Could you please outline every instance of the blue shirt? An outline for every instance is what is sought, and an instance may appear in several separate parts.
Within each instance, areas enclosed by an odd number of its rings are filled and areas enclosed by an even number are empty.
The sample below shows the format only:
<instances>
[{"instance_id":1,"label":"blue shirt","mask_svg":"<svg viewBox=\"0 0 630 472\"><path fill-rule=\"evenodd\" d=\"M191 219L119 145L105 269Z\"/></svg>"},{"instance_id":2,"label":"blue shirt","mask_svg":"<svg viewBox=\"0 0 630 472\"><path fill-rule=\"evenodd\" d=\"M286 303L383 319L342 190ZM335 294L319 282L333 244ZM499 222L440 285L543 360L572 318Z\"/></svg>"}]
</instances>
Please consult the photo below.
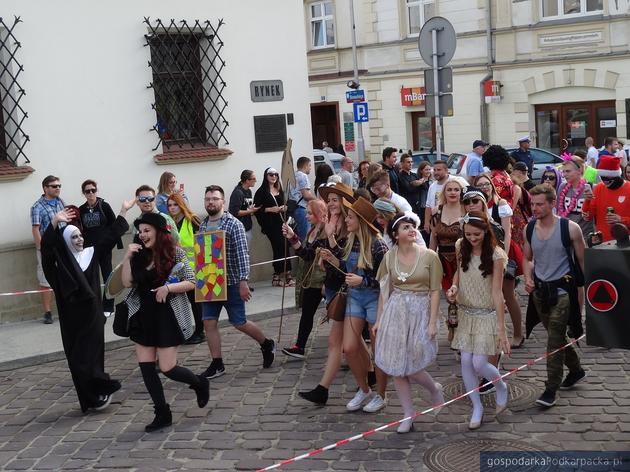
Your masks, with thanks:
<instances>
[{"instance_id":1,"label":"blue shirt","mask_svg":"<svg viewBox=\"0 0 630 472\"><path fill-rule=\"evenodd\" d=\"M518 162L523 162L527 165L528 169L528 173L531 178L533 171L533 167L534 161L530 151L529 150L525 151L520 148L511 153L511 157L512 157Z\"/></svg>"},{"instance_id":2,"label":"blue shirt","mask_svg":"<svg viewBox=\"0 0 630 472\"><path fill-rule=\"evenodd\" d=\"M42 195L32 206L30 211L31 225L34 226L39 226L40 235L42 236L56 214L64 209L65 205L61 199L57 198L51 199L52 200L47 199ZM64 227L66 223L60 223L59 227Z\"/></svg>"},{"instance_id":3,"label":"blue shirt","mask_svg":"<svg viewBox=\"0 0 630 472\"><path fill-rule=\"evenodd\" d=\"M483 166L482 159L474 152L472 152L467 155L466 166L466 176L474 177L484 172L484 168Z\"/></svg>"},{"instance_id":4,"label":"blue shirt","mask_svg":"<svg viewBox=\"0 0 630 472\"><path fill-rule=\"evenodd\" d=\"M299 170L295 172L296 187L291 189L290 195L290 199L300 203L297 204L302 207L306 208L308 202L304 199L301 191L304 189L310 189L310 183L307 174Z\"/></svg>"},{"instance_id":5,"label":"blue shirt","mask_svg":"<svg viewBox=\"0 0 630 472\"><path fill-rule=\"evenodd\" d=\"M222 217L216 222L209 222L209 215L201 223L199 230L200 234L206 232L213 230L221 230L225 231L225 240L227 275L227 279L228 285L234 285L249 279L250 265L249 254L244 226L241 222L228 212L224 212Z\"/></svg>"}]
</instances>

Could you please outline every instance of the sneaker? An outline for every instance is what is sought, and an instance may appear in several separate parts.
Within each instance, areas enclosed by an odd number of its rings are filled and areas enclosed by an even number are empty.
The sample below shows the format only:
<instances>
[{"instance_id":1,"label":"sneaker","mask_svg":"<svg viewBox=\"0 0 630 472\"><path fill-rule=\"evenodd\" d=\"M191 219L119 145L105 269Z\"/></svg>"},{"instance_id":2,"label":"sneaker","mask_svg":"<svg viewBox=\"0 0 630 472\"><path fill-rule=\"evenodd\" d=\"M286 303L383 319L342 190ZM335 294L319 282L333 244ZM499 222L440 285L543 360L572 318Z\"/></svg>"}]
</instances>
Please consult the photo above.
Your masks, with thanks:
<instances>
[{"instance_id":1,"label":"sneaker","mask_svg":"<svg viewBox=\"0 0 630 472\"><path fill-rule=\"evenodd\" d=\"M95 411L99 411L103 410L109 406L111 402L112 396L113 395L99 395L98 399L94 406L90 408Z\"/></svg>"},{"instance_id":2,"label":"sneaker","mask_svg":"<svg viewBox=\"0 0 630 472\"><path fill-rule=\"evenodd\" d=\"M495 387L493 383L489 383L488 385L484 386L485 383L486 385L489 381L487 379L483 378L482 379L479 385L479 394L481 395L485 395L496 391Z\"/></svg>"},{"instance_id":3,"label":"sneaker","mask_svg":"<svg viewBox=\"0 0 630 472\"><path fill-rule=\"evenodd\" d=\"M270 339L266 339L261 346L261 349L263 357L263 368L269 368L272 364L275 358L276 345L274 341Z\"/></svg>"},{"instance_id":4,"label":"sneaker","mask_svg":"<svg viewBox=\"0 0 630 472\"><path fill-rule=\"evenodd\" d=\"M321 406L325 405L328 399L328 389L320 385L318 385L315 389L305 392L298 392L298 395L302 398L306 400Z\"/></svg>"},{"instance_id":5,"label":"sneaker","mask_svg":"<svg viewBox=\"0 0 630 472\"><path fill-rule=\"evenodd\" d=\"M539 399L536 400L536 403L543 406L548 407L555 405L556 401L556 392L549 389L546 389Z\"/></svg>"},{"instance_id":6,"label":"sneaker","mask_svg":"<svg viewBox=\"0 0 630 472\"><path fill-rule=\"evenodd\" d=\"M574 372L569 372L561 384L559 388L562 390L567 390L572 388L578 383L582 381L587 377L587 373L582 369L578 371Z\"/></svg>"},{"instance_id":7,"label":"sneaker","mask_svg":"<svg viewBox=\"0 0 630 472\"><path fill-rule=\"evenodd\" d=\"M105 318L108 318L114 314L114 312L112 311L105 311L104 314Z\"/></svg>"},{"instance_id":8,"label":"sneaker","mask_svg":"<svg viewBox=\"0 0 630 472\"><path fill-rule=\"evenodd\" d=\"M43 319L43 323L46 324L53 324L53 318L51 312L46 312L44 315Z\"/></svg>"},{"instance_id":9,"label":"sneaker","mask_svg":"<svg viewBox=\"0 0 630 472\"><path fill-rule=\"evenodd\" d=\"M375 394L372 399L368 404L363 407L362 411L369 413L373 413L377 412L382 409L386 406L386 402L384 400L379 394Z\"/></svg>"},{"instance_id":10,"label":"sneaker","mask_svg":"<svg viewBox=\"0 0 630 472\"><path fill-rule=\"evenodd\" d=\"M296 345L291 346L293 347L287 348L283 348L281 352L288 356L299 359L304 359L304 353L305 353L304 349L300 348Z\"/></svg>"},{"instance_id":11,"label":"sneaker","mask_svg":"<svg viewBox=\"0 0 630 472\"><path fill-rule=\"evenodd\" d=\"M225 374L225 368L223 364L215 364L213 361L208 368L200 375L209 379L217 378Z\"/></svg>"},{"instance_id":12,"label":"sneaker","mask_svg":"<svg viewBox=\"0 0 630 472\"><path fill-rule=\"evenodd\" d=\"M348 411L356 411L360 409L364 401L372 397L373 392L370 389L367 393L359 389L351 401L347 403L346 407Z\"/></svg>"}]
</instances>

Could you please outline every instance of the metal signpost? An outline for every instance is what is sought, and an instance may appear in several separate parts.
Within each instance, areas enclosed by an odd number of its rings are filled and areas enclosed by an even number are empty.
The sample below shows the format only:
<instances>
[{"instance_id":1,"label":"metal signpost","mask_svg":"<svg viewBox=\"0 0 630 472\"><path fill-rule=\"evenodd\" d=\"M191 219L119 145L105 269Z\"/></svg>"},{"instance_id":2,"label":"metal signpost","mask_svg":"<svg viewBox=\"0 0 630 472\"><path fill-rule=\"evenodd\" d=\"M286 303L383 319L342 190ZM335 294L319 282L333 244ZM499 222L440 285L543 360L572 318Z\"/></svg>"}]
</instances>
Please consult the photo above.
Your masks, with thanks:
<instances>
[{"instance_id":1,"label":"metal signpost","mask_svg":"<svg viewBox=\"0 0 630 472\"><path fill-rule=\"evenodd\" d=\"M456 47L456 35L452 24L444 18L438 16L428 20L421 29L418 40L418 48L421 56L425 63L430 66L431 70L425 72L425 78L430 73L432 80L425 80L426 97L425 102L425 111L427 116L435 116L436 130L436 150L437 156L441 156L442 129L440 120L441 116L452 116L453 112L452 99L452 68L444 68L453 57Z\"/></svg>"}]
</instances>

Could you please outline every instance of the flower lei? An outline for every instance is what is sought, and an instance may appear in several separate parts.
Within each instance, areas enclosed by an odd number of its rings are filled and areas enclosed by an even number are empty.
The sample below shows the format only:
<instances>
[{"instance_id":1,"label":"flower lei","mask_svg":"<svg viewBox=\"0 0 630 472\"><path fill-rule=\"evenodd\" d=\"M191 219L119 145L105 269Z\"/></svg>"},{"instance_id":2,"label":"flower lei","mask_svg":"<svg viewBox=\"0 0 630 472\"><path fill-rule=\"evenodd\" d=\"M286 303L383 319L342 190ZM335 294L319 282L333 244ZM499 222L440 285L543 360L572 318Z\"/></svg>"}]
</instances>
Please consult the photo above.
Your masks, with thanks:
<instances>
[{"instance_id":1,"label":"flower lei","mask_svg":"<svg viewBox=\"0 0 630 472\"><path fill-rule=\"evenodd\" d=\"M586 180L582 178L580 182L576 191L574 191L568 206L564 209L564 202L567 194L572 185L567 182L564 187L560 194L558 201L558 212L561 217L567 217L576 207L578 198L582 193L586 183Z\"/></svg>"}]
</instances>

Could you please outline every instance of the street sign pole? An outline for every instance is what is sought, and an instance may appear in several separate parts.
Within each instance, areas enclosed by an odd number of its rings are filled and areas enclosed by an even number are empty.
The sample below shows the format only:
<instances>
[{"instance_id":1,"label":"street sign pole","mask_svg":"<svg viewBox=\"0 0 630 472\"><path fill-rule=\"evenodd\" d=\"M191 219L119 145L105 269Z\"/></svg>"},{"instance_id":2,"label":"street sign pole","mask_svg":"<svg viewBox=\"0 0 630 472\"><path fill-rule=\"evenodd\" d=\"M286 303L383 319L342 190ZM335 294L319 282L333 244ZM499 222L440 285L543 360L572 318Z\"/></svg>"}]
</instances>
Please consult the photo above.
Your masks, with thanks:
<instances>
[{"instance_id":1,"label":"street sign pole","mask_svg":"<svg viewBox=\"0 0 630 472\"><path fill-rule=\"evenodd\" d=\"M352 49L353 65L354 81L359 85L357 56L356 45L356 31L354 9L354 4L353 0L350 0L351 29L352 33ZM357 164L365 159L365 152L363 135L362 122L357 122L357 137L356 141L357 155Z\"/></svg>"},{"instance_id":2,"label":"street sign pole","mask_svg":"<svg viewBox=\"0 0 630 472\"><path fill-rule=\"evenodd\" d=\"M441 156L441 145L442 135L440 115L440 106L439 102L440 94L440 89L438 77L438 60L437 37L438 29L436 27L431 31L433 56L433 65L434 91L435 114L436 142L436 155L440 160Z\"/></svg>"}]
</instances>

